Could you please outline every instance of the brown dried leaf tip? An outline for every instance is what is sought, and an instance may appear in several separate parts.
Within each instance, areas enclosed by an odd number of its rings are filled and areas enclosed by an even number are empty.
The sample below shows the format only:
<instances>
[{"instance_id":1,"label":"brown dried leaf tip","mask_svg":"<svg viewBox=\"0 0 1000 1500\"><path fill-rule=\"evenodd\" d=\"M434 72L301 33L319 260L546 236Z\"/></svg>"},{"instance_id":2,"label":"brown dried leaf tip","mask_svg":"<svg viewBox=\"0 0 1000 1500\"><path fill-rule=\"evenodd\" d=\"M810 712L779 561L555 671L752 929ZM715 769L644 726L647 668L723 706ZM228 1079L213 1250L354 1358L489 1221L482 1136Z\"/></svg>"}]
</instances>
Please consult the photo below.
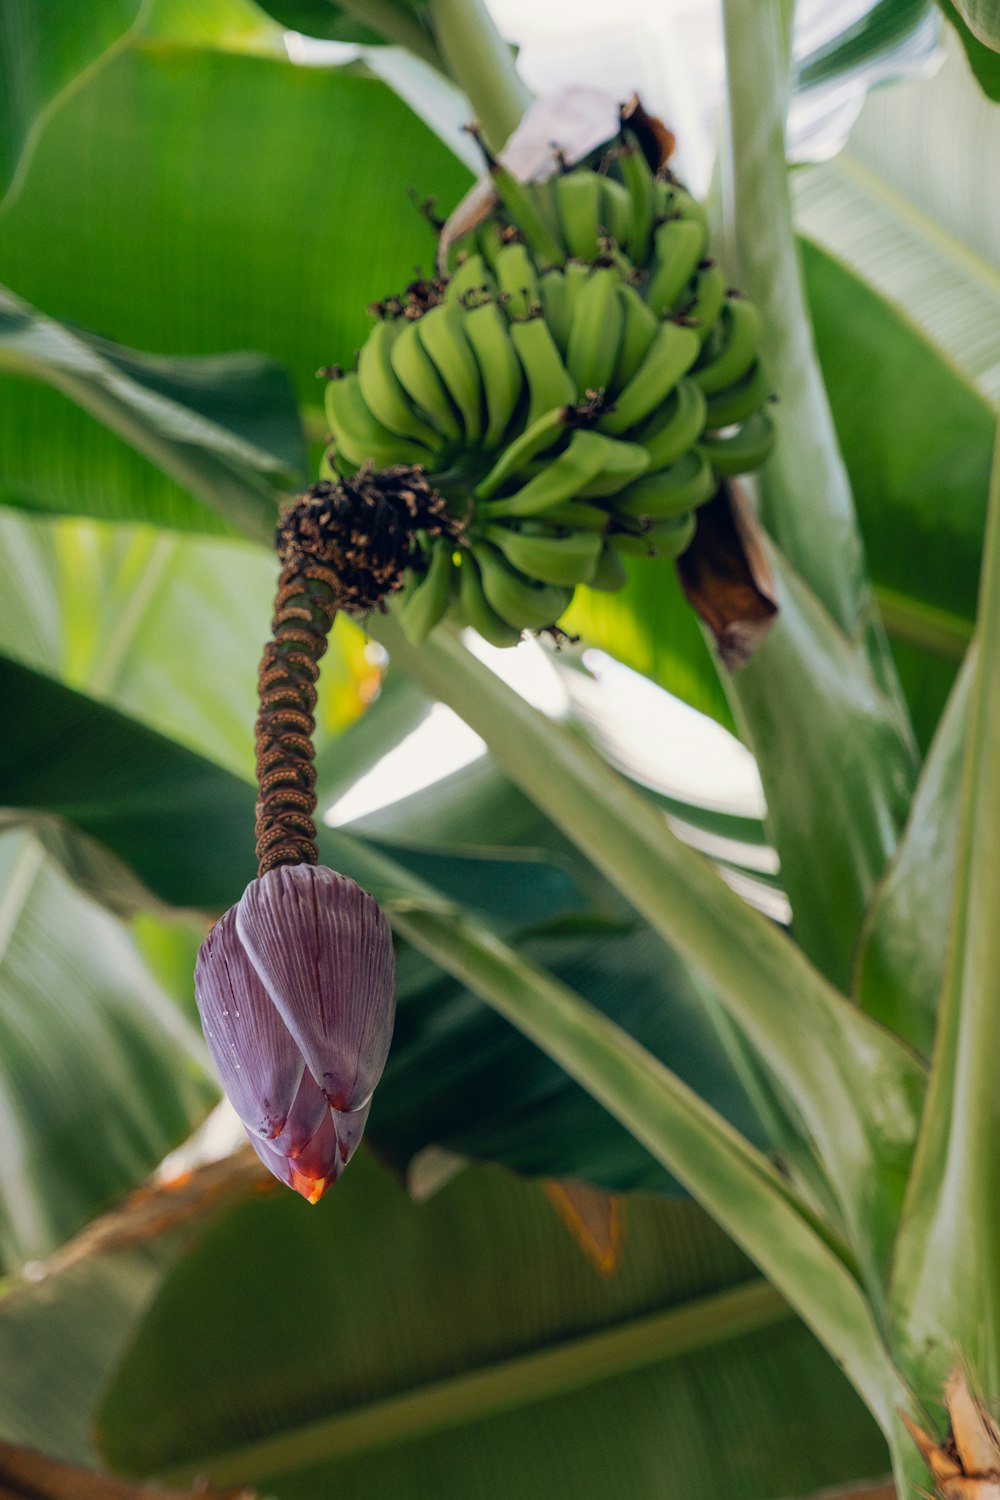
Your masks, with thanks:
<instances>
[{"instance_id":1,"label":"brown dried leaf tip","mask_svg":"<svg viewBox=\"0 0 1000 1500\"><path fill-rule=\"evenodd\" d=\"M985 1407L972 1395L963 1369L958 1365L952 1372L945 1389L945 1399L949 1420L949 1433L941 1445L903 1413L903 1419L932 1475L941 1500L1000 1500L1000 1429Z\"/></svg>"}]
</instances>

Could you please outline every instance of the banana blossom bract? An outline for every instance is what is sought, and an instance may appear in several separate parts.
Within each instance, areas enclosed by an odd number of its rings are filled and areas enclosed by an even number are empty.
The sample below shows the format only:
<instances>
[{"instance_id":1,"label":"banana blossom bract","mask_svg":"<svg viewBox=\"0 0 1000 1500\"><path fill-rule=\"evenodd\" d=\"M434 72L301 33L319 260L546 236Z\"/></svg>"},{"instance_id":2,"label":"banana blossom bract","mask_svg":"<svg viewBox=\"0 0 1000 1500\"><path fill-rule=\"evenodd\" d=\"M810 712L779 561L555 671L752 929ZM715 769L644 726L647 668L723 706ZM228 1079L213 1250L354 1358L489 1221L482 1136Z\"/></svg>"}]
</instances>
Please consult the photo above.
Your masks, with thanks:
<instances>
[{"instance_id":1,"label":"banana blossom bract","mask_svg":"<svg viewBox=\"0 0 1000 1500\"><path fill-rule=\"evenodd\" d=\"M388 921L374 900L353 881L325 867L302 864L275 868L250 884L238 904L224 915L201 946L195 973L196 997L205 1035L224 1088L262 1162L278 1178L314 1204L343 1170L362 1137L374 1089L389 1053L395 1010L395 961Z\"/></svg>"}]
</instances>

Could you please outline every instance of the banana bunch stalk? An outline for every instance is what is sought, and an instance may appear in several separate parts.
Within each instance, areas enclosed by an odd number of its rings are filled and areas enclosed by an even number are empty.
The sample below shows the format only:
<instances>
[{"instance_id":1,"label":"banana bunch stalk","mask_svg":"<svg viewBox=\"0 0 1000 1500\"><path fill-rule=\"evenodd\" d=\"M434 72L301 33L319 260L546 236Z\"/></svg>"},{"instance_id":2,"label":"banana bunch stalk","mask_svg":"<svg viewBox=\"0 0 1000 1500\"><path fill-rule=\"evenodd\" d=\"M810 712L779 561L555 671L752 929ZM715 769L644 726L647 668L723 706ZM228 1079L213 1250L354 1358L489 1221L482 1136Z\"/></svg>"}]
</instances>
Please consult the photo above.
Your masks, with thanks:
<instances>
[{"instance_id":1,"label":"banana bunch stalk","mask_svg":"<svg viewBox=\"0 0 1000 1500\"><path fill-rule=\"evenodd\" d=\"M541 182L523 183L498 161L487 158L498 202L488 216L449 250L449 270L371 308L377 319L351 372L334 371L325 402L333 440L323 465L326 479L348 478L365 467L419 466L454 523L436 536L415 530L399 607L402 626L416 642L446 616L474 627L493 645L515 644L523 631L555 627L579 585L614 591L627 580L622 555L677 557L695 532L695 509L713 496L723 478L752 471L766 460L773 440L767 377L758 356L760 321L756 309L730 287L709 253L705 213L665 167L653 170L637 135L623 122L620 138L592 157Z\"/></svg>"}]
</instances>

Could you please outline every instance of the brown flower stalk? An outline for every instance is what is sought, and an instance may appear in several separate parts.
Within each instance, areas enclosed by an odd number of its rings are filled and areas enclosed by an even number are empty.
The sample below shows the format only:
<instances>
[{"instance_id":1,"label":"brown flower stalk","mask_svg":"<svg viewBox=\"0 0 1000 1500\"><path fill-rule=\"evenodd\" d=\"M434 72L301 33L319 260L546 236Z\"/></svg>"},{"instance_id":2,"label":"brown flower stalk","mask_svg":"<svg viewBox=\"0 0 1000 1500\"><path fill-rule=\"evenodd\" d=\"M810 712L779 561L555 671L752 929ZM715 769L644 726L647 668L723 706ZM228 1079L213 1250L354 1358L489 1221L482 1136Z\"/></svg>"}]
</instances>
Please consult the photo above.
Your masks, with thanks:
<instances>
[{"instance_id":1,"label":"brown flower stalk","mask_svg":"<svg viewBox=\"0 0 1000 1500\"><path fill-rule=\"evenodd\" d=\"M278 865L317 864L316 828L313 818L316 806L313 736L319 666L338 609L363 614L384 606L384 600L402 587L418 530L431 537L456 529L441 497L428 486L421 467L396 466L376 473L368 464L354 476L336 483L323 480L297 499L283 517L277 531L276 548L282 565L272 622L272 638L265 648L258 673L259 709L255 732L258 796L255 831L259 878Z\"/></svg>"}]
</instances>

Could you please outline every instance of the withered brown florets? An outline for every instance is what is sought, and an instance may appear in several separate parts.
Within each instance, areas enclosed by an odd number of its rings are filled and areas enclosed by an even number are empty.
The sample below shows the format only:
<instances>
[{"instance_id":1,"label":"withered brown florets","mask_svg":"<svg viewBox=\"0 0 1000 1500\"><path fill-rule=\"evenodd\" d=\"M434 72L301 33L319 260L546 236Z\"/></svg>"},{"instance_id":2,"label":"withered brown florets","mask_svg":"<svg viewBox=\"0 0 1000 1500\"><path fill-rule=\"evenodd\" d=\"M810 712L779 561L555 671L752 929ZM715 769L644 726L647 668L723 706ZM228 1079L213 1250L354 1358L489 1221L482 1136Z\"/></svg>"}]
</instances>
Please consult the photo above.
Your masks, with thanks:
<instances>
[{"instance_id":1,"label":"withered brown florets","mask_svg":"<svg viewBox=\"0 0 1000 1500\"><path fill-rule=\"evenodd\" d=\"M415 536L420 531L431 537L455 534L458 528L440 495L429 486L421 466L395 466L378 471L369 462L352 477L335 482L322 480L296 499L283 516L276 533L276 548L283 567L298 560L315 561L330 569L338 580L338 607L363 614L384 606L384 600L403 586L405 572L412 562Z\"/></svg>"}]
</instances>

